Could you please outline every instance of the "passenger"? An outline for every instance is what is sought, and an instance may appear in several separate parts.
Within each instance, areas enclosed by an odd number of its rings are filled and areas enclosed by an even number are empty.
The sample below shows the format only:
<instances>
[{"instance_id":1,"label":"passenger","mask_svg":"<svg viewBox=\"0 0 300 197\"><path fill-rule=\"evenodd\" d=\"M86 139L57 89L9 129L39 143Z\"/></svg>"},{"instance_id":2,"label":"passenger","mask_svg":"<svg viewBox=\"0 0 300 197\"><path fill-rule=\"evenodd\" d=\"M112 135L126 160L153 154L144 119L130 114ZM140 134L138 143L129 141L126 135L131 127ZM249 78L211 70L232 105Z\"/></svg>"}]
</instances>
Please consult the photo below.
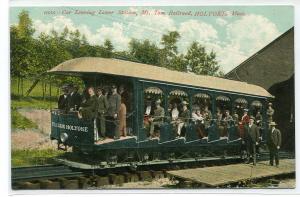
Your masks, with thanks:
<instances>
[{"instance_id":1,"label":"passenger","mask_svg":"<svg viewBox=\"0 0 300 197\"><path fill-rule=\"evenodd\" d=\"M233 115L232 119L233 117L233 122L235 127L238 128L239 120L239 116L237 112L235 111L234 111Z\"/></svg>"},{"instance_id":2,"label":"passenger","mask_svg":"<svg viewBox=\"0 0 300 197\"><path fill-rule=\"evenodd\" d=\"M259 131L258 127L254 124L255 119L252 115L249 120L249 124L245 126L246 133L245 131L246 137L245 135L247 150L247 156L248 154L247 163L251 162L250 161L251 156L253 160L253 165L256 165L256 145L258 145L259 135Z\"/></svg>"},{"instance_id":3,"label":"passenger","mask_svg":"<svg viewBox=\"0 0 300 197\"><path fill-rule=\"evenodd\" d=\"M211 126L212 116L212 114L208 107L209 106L205 106L204 111L203 118L204 116L204 121L205 133L205 137L207 137L209 127Z\"/></svg>"},{"instance_id":4,"label":"passenger","mask_svg":"<svg viewBox=\"0 0 300 197\"><path fill-rule=\"evenodd\" d=\"M97 117L96 122L98 131L98 135L100 138L100 140L105 139L106 125L105 119L105 115L107 111L108 106L108 102L106 97L103 93L103 92L102 88L98 87L97 90L97 105L98 103L97 112Z\"/></svg>"},{"instance_id":5,"label":"passenger","mask_svg":"<svg viewBox=\"0 0 300 197\"><path fill-rule=\"evenodd\" d=\"M151 116L153 111L152 108L152 106L151 97L147 97L145 108L144 119L144 128L145 128L149 127L150 124L149 123L150 114ZM148 138L150 135L151 134L148 134ZM149 132L149 128L147 129Z\"/></svg>"},{"instance_id":6,"label":"passenger","mask_svg":"<svg viewBox=\"0 0 300 197\"><path fill-rule=\"evenodd\" d=\"M262 116L260 112L261 111L257 111L256 117L254 118L256 118L256 122L257 126L261 127L262 125Z\"/></svg>"},{"instance_id":7,"label":"passenger","mask_svg":"<svg viewBox=\"0 0 300 197\"><path fill-rule=\"evenodd\" d=\"M244 109L244 113L241 119L241 122L239 124L240 138L244 139L245 137L245 126L247 126L250 120L248 113L248 109Z\"/></svg>"},{"instance_id":8,"label":"passenger","mask_svg":"<svg viewBox=\"0 0 300 197\"><path fill-rule=\"evenodd\" d=\"M119 127L120 135L125 137L127 136L126 127L126 116L128 103L129 98L127 92L125 90L123 85L122 84L119 88L119 93L121 97L121 103L119 113L119 118L120 122L119 123Z\"/></svg>"},{"instance_id":9,"label":"passenger","mask_svg":"<svg viewBox=\"0 0 300 197\"><path fill-rule=\"evenodd\" d=\"M151 138L155 137L155 133L154 131L155 127L159 127L160 128L163 123L165 115L164 107L163 109L161 106L160 107L161 101L159 98L156 102L156 109L154 111L153 117L149 118L150 126L150 138Z\"/></svg>"},{"instance_id":10,"label":"passenger","mask_svg":"<svg viewBox=\"0 0 300 197\"><path fill-rule=\"evenodd\" d=\"M179 111L176 103L174 103L173 106L171 113L171 119L172 121L176 121L178 119L179 115Z\"/></svg>"},{"instance_id":11,"label":"passenger","mask_svg":"<svg viewBox=\"0 0 300 197\"><path fill-rule=\"evenodd\" d=\"M194 112L192 114L192 120L195 124L196 126L196 130L199 136L199 138L201 138L206 137L204 129L204 117L203 117L199 108L196 108Z\"/></svg>"},{"instance_id":12,"label":"passenger","mask_svg":"<svg viewBox=\"0 0 300 197\"><path fill-rule=\"evenodd\" d=\"M78 110L80 107L82 101L82 97L81 96L78 92L79 88L76 84L75 87L72 83L69 87L70 88L69 101L68 99L69 103L68 101L69 109L72 111L78 111Z\"/></svg>"},{"instance_id":13,"label":"passenger","mask_svg":"<svg viewBox=\"0 0 300 197\"><path fill-rule=\"evenodd\" d=\"M108 101L107 118L110 123L110 132L108 136L111 137L113 137L115 139L119 139L120 137L119 127L119 123L120 119L119 118L119 114L121 103L121 97L118 93L117 91L117 87L114 85L113 84L111 88L112 94L108 97Z\"/></svg>"},{"instance_id":14,"label":"passenger","mask_svg":"<svg viewBox=\"0 0 300 197\"><path fill-rule=\"evenodd\" d=\"M168 109L168 114L167 114L170 118L171 116L171 112L173 107L171 103L169 103L168 107L167 111Z\"/></svg>"},{"instance_id":15,"label":"passenger","mask_svg":"<svg viewBox=\"0 0 300 197\"><path fill-rule=\"evenodd\" d=\"M81 103L81 107L79 108L78 117L81 118L92 120L96 117L97 113L97 98L95 94L94 88L93 87L89 87L88 90L89 97L85 102Z\"/></svg>"},{"instance_id":16,"label":"passenger","mask_svg":"<svg viewBox=\"0 0 300 197\"><path fill-rule=\"evenodd\" d=\"M229 110L226 110L225 112L225 116L223 120L224 126L224 130L222 131L224 131L222 135L220 136L223 137L228 137L228 133L230 128L233 121L233 119L231 115L230 114Z\"/></svg>"},{"instance_id":17,"label":"passenger","mask_svg":"<svg viewBox=\"0 0 300 197\"><path fill-rule=\"evenodd\" d=\"M224 136L222 136L224 132L224 130L223 115L220 109L218 107L217 110L217 127L219 132L219 136L222 137Z\"/></svg>"},{"instance_id":18,"label":"passenger","mask_svg":"<svg viewBox=\"0 0 300 197\"><path fill-rule=\"evenodd\" d=\"M188 103L185 101L183 101L182 104L183 110L180 114L178 119L177 130L177 137L183 136L182 129L183 127L188 125L190 117L190 112L187 107Z\"/></svg>"},{"instance_id":19,"label":"passenger","mask_svg":"<svg viewBox=\"0 0 300 197\"><path fill-rule=\"evenodd\" d=\"M69 86L65 85L61 87L61 92L62 90L63 94L59 96L58 103L58 109L62 110L64 113L68 112L69 108L68 107L68 103L69 95L68 97L69 91L68 87Z\"/></svg>"}]
</instances>

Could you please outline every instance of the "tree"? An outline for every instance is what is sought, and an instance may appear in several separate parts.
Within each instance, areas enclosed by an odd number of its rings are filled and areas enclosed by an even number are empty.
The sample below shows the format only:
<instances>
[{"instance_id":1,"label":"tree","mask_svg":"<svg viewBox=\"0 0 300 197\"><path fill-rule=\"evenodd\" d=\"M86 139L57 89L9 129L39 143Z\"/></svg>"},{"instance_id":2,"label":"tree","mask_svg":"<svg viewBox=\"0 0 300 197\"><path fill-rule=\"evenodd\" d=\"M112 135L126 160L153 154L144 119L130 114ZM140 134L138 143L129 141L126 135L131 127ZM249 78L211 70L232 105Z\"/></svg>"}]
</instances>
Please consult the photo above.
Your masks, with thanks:
<instances>
[{"instance_id":1,"label":"tree","mask_svg":"<svg viewBox=\"0 0 300 197\"><path fill-rule=\"evenodd\" d=\"M11 59L11 74L13 77L17 77L18 81L18 95L20 92L20 84L21 86L21 95L23 95L23 78L27 76L31 72L30 65L33 65L35 62L34 56L35 52L34 44L34 40L32 37L34 30L31 19L30 18L28 12L23 10L18 16L19 21L17 25L10 27L11 45L10 51Z\"/></svg>"},{"instance_id":2,"label":"tree","mask_svg":"<svg viewBox=\"0 0 300 197\"><path fill-rule=\"evenodd\" d=\"M129 54L135 59L141 62L146 64L159 65L159 48L153 43L152 43L148 40L141 41L134 39L132 39L129 44Z\"/></svg>"},{"instance_id":3,"label":"tree","mask_svg":"<svg viewBox=\"0 0 300 197\"><path fill-rule=\"evenodd\" d=\"M202 46L197 42L193 42L189 48L187 53L185 56L185 58L187 62L187 64L193 73L204 75L217 76L218 74L219 68L218 63L216 59L216 53L212 51L208 54L207 53L204 47Z\"/></svg>"},{"instance_id":4,"label":"tree","mask_svg":"<svg viewBox=\"0 0 300 197\"><path fill-rule=\"evenodd\" d=\"M109 58L111 58L113 55L113 50L114 48L112 42L108 39L106 39L104 43L102 57Z\"/></svg>"},{"instance_id":5,"label":"tree","mask_svg":"<svg viewBox=\"0 0 300 197\"><path fill-rule=\"evenodd\" d=\"M178 49L176 45L178 41L180 38L180 34L176 31L171 31L167 33L169 34L164 34L162 37L161 43L163 47L161 50L160 60L160 64L165 67L172 69L174 69L172 64L171 63L173 60L172 59L176 57L178 54Z\"/></svg>"}]
</instances>

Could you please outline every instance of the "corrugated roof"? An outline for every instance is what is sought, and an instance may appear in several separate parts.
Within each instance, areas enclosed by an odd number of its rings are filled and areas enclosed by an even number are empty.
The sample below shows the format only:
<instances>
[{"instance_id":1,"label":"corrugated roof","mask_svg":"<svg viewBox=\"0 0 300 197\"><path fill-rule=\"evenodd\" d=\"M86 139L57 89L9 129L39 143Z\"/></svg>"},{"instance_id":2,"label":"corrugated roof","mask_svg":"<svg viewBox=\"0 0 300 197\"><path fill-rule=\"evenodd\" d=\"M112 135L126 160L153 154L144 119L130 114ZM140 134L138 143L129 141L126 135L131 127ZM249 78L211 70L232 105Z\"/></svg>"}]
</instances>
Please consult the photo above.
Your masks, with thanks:
<instances>
[{"instance_id":1,"label":"corrugated roof","mask_svg":"<svg viewBox=\"0 0 300 197\"><path fill-rule=\"evenodd\" d=\"M156 66L116 59L103 58L95 57L83 57L66 61L53 68L47 72L54 73L66 73L70 72L85 73L99 73L116 75L140 78L148 80L153 80L188 85L225 91L254 95L266 97L271 97L273 96L263 88L259 86L237 81L225 79L217 77L198 75L191 73L179 72Z\"/></svg>"}]
</instances>

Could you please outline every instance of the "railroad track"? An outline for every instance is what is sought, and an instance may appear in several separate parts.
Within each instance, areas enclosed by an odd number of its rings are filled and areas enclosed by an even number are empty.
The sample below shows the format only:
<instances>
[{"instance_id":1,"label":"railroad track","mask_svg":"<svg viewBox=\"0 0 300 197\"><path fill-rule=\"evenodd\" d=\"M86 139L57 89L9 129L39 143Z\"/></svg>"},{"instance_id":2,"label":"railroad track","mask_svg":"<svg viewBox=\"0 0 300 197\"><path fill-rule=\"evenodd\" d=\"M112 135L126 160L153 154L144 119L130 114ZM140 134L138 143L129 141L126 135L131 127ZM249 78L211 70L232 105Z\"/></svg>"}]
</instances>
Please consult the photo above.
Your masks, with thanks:
<instances>
[{"instance_id":1,"label":"railroad track","mask_svg":"<svg viewBox=\"0 0 300 197\"><path fill-rule=\"evenodd\" d=\"M159 165L143 165L134 170L130 169L127 167L107 169L82 170L69 167L65 165L58 165L36 166L30 167L12 168L12 188L17 190L24 189L77 189L96 188L100 188L106 185L121 185L128 182L147 181L151 181L155 179L170 177L167 173L168 170L175 170L191 168L208 167L213 166L233 164L242 161L237 157L228 157L226 158L208 158L201 161L174 163L163 163ZM258 160L268 160L268 154L263 152ZM286 153L281 153L281 158L292 158L293 155Z\"/></svg>"}]
</instances>

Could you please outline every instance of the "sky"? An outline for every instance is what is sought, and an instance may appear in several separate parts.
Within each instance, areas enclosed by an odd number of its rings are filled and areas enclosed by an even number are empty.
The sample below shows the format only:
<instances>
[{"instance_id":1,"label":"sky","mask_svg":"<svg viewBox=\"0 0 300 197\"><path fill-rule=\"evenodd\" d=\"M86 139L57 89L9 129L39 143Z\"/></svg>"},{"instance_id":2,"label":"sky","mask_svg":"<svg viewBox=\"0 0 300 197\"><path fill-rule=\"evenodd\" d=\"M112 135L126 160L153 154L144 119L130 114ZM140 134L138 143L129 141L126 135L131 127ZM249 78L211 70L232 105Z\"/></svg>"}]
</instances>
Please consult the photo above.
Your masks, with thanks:
<instances>
[{"instance_id":1,"label":"sky","mask_svg":"<svg viewBox=\"0 0 300 197\"><path fill-rule=\"evenodd\" d=\"M292 6L187 6L165 7L167 6L141 7L113 7L11 7L10 12L10 24L14 24L18 23L18 14L23 10L27 10L33 22L36 37L42 32L49 34L53 29L58 32L62 32L65 27L73 31L77 29L82 33L86 35L87 39L90 44L103 44L105 39L110 39L116 50L124 50L128 49L128 44L132 38L143 40L148 39L160 46L161 37L169 31L178 31L181 36L177 44L179 52L184 54L194 40L205 46L208 52L212 50L216 52L219 64L222 71L226 73L230 71L269 43L288 30L294 25L294 10Z\"/></svg>"}]
</instances>

